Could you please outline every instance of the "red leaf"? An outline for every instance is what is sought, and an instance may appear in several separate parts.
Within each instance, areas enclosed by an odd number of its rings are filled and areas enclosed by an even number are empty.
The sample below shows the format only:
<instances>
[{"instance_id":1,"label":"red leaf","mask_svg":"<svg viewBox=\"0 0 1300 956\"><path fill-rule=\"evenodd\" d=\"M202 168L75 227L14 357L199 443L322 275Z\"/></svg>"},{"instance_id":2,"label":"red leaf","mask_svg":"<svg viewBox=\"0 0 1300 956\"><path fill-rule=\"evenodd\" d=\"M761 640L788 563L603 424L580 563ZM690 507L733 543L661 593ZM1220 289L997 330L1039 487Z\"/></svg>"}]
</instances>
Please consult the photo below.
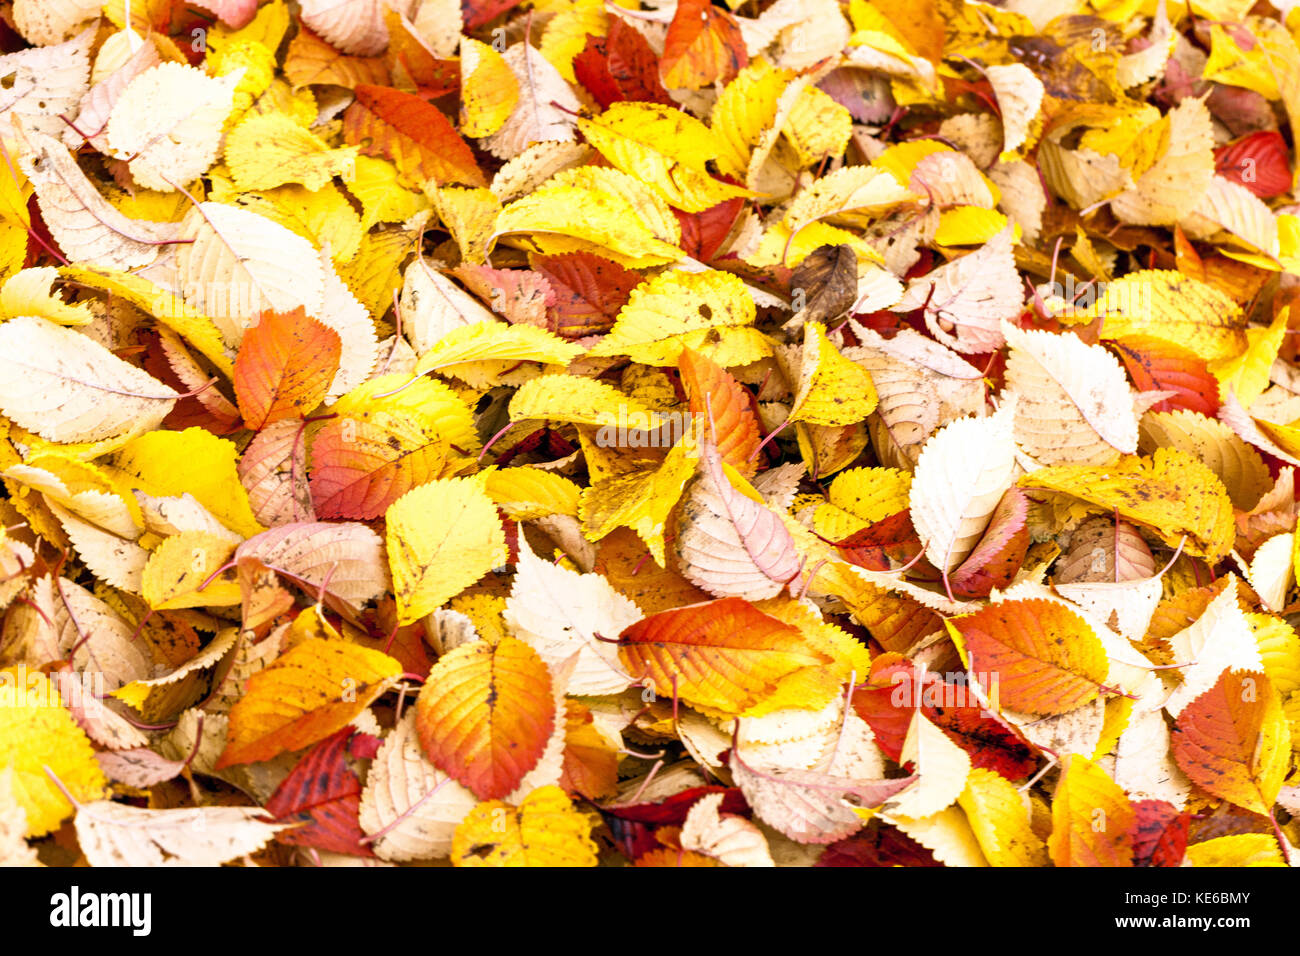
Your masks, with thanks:
<instances>
[{"instance_id":1,"label":"red leaf","mask_svg":"<svg viewBox=\"0 0 1300 956\"><path fill-rule=\"evenodd\" d=\"M618 101L651 102L675 106L659 79L659 62L648 42L641 33L617 17L613 17L607 37L588 36L587 44L574 60L574 72L579 83L588 89L604 109Z\"/></svg>"},{"instance_id":2,"label":"red leaf","mask_svg":"<svg viewBox=\"0 0 1300 956\"><path fill-rule=\"evenodd\" d=\"M974 767L993 771L1012 781L1024 780L1037 768L1038 758L1033 748L1023 740L1013 728L985 711L965 685L943 680L938 674L920 671L900 655L887 653L874 661L869 684L855 689L852 703L857 714L868 724L885 755L898 762L909 725L917 708L970 756Z\"/></svg>"},{"instance_id":3,"label":"red leaf","mask_svg":"<svg viewBox=\"0 0 1300 956\"><path fill-rule=\"evenodd\" d=\"M680 246L690 256L704 262L711 260L729 234L744 205L744 197L734 197L696 213L688 213L673 209L681 227L682 239Z\"/></svg>"},{"instance_id":4,"label":"red leaf","mask_svg":"<svg viewBox=\"0 0 1300 956\"><path fill-rule=\"evenodd\" d=\"M338 369L342 342L337 331L310 317L300 308L288 313L263 312L256 325L247 330L234 364L234 386L239 407L246 427L256 431L273 422L301 417L322 403Z\"/></svg>"},{"instance_id":5,"label":"red leaf","mask_svg":"<svg viewBox=\"0 0 1300 956\"><path fill-rule=\"evenodd\" d=\"M640 275L612 261L586 251L549 257L535 256L530 258L531 266L549 281L554 297L553 310L555 331L561 336L574 339L605 331L612 327L618 313L626 303L632 290L642 280Z\"/></svg>"},{"instance_id":6,"label":"red leaf","mask_svg":"<svg viewBox=\"0 0 1300 956\"><path fill-rule=\"evenodd\" d=\"M925 847L894 827L870 827L827 846L814 866L821 867L892 867L899 866L922 867L938 867L943 865Z\"/></svg>"},{"instance_id":7,"label":"red leaf","mask_svg":"<svg viewBox=\"0 0 1300 956\"><path fill-rule=\"evenodd\" d=\"M346 760L353 737L367 738L377 747L378 739L358 732L349 725L311 748L279 786L266 805L266 811L279 821L292 817L305 824L277 835L279 842L362 856L374 856L368 846L360 842L365 836L357 819L362 786L359 779Z\"/></svg>"},{"instance_id":8,"label":"red leaf","mask_svg":"<svg viewBox=\"0 0 1300 956\"><path fill-rule=\"evenodd\" d=\"M920 540L912 524L909 510L902 510L856 532L835 543L844 558L851 563L869 570L884 571L891 569L891 558L904 564L911 562L921 550Z\"/></svg>"},{"instance_id":9,"label":"red leaf","mask_svg":"<svg viewBox=\"0 0 1300 956\"><path fill-rule=\"evenodd\" d=\"M388 157L408 179L420 185L432 178L439 186L455 182L484 188L487 183L469 146L442 112L419 96L388 88L362 84L355 88L356 101L345 111L343 122L344 138L348 144L360 146L364 155Z\"/></svg>"},{"instance_id":10,"label":"red leaf","mask_svg":"<svg viewBox=\"0 0 1300 956\"><path fill-rule=\"evenodd\" d=\"M739 27L731 15L715 7L707 0L680 0L666 36L660 66L660 78L664 86L671 89L700 89L718 82L727 83L749 62L746 47Z\"/></svg>"},{"instance_id":11,"label":"red leaf","mask_svg":"<svg viewBox=\"0 0 1300 956\"><path fill-rule=\"evenodd\" d=\"M1181 812L1174 806L1166 801L1151 799L1133 803L1136 816L1130 832L1133 844L1135 867L1176 867L1181 865L1187 842L1190 814L1185 811Z\"/></svg>"},{"instance_id":12,"label":"red leaf","mask_svg":"<svg viewBox=\"0 0 1300 956\"><path fill-rule=\"evenodd\" d=\"M965 561L949 576L949 583L955 596L962 598L986 598L994 588L1004 588L1011 582L1023 563L1030 540L1027 524L1029 500L1020 488L1012 487L1004 495L995 509L983 537Z\"/></svg>"},{"instance_id":13,"label":"red leaf","mask_svg":"<svg viewBox=\"0 0 1300 956\"><path fill-rule=\"evenodd\" d=\"M1289 192L1292 185L1292 174L1286 142L1279 132L1264 130L1249 134L1215 150L1216 172L1226 179L1240 184L1262 199L1272 198Z\"/></svg>"},{"instance_id":14,"label":"red leaf","mask_svg":"<svg viewBox=\"0 0 1300 956\"><path fill-rule=\"evenodd\" d=\"M1214 417L1220 405L1218 381L1208 369L1204 360L1182 346L1153 336L1136 335L1109 343L1117 350L1137 388L1142 391L1163 390L1177 392L1174 396L1153 406L1152 411L1168 411L1186 409Z\"/></svg>"},{"instance_id":15,"label":"red leaf","mask_svg":"<svg viewBox=\"0 0 1300 956\"><path fill-rule=\"evenodd\" d=\"M520 0L461 0L461 6L465 30L470 30L485 24L501 14L510 10L519 4Z\"/></svg>"}]
</instances>

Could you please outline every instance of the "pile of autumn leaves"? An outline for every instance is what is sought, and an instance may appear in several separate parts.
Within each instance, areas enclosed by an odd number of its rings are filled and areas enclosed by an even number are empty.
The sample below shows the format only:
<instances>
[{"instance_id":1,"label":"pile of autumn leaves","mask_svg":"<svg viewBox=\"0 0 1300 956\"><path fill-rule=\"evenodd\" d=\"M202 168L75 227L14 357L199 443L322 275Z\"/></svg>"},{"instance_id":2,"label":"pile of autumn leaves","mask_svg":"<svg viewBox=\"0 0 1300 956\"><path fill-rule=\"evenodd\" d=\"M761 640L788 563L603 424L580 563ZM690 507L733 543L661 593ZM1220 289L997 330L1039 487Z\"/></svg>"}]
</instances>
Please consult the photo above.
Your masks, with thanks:
<instances>
[{"instance_id":1,"label":"pile of autumn leaves","mask_svg":"<svg viewBox=\"0 0 1300 956\"><path fill-rule=\"evenodd\" d=\"M1295 634L1300 391L1289 313L1300 242L1286 137L1300 110L1298 24L1249 13L1249 2L1048 4L1031 17L959 0L777 0L740 15L696 0L659 5L461 0L142 1L14 0L0 96L0 471L8 496L0 505L0 864L348 865L448 860L457 865L1244 865L1288 862L1300 795L1288 782L1300 726L1300 637Z\"/></svg>"}]
</instances>

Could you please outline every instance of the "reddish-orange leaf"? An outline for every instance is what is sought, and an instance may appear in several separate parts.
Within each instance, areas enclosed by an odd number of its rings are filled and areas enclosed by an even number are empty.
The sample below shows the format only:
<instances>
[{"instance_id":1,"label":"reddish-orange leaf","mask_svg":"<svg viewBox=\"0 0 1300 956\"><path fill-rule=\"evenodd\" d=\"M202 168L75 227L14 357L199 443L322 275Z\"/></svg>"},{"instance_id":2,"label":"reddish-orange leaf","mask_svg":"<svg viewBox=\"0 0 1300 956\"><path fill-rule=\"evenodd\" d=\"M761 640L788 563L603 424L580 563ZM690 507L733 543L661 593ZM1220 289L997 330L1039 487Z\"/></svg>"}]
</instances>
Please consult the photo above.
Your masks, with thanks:
<instances>
[{"instance_id":1,"label":"reddish-orange leaf","mask_svg":"<svg viewBox=\"0 0 1300 956\"><path fill-rule=\"evenodd\" d=\"M631 292L641 281L641 275L614 262L591 253L582 252L553 256L531 256L530 265L548 280L554 296L550 311L554 318L552 330L563 337L573 339L607 331L612 327L619 312L628 300Z\"/></svg>"},{"instance_id":2,"label":"reddish-orange leaf","mask_svg":"<svg viewBox=\"0 0 1300 956\"><path fill-rule=\"evenodd\" d=\"M362 786L356 772L348 763L347 756L354 737L365 737L373 748L380 740L367 734L359 734L352 726L346 728L315 745L298 763L266 803L266 811L278 821L298 822L302 825L278 834L277 840L282 843L312 847L357 856L374 856L369 846L361 842L366 837L359 824L358 815Z\"/></svg>"},{"instance_id":3,"label":"reddish-orange leaf","mask_svg":"<svg viewBox=\"0 0 1300 956\"><path fill-rule=\"evenodd\" d=\"M380 86L358 85L355 90L356 100L345 112L343 122L344 139L351 145L359 146L365 155L389 157L407 179L419 186L431 179L439 185L458 183L482 187L488 185L468 145L444 114L419 96Z\"/></svg>"},{"instance_id":4,"label":"reddish-orange leaf","mask_svg":"<svg viewBox=\"0 0 1300 956\"><path fill-rule=\"evenodd\" d=\"M663 88L659 78L659 63L648 42L637 29L628 25L619 17L612 17L607 37L588 36L586 46L574 59L573 68L577 81L588 90L604 109L618 101L651 102L671 106L676 104Z\"/></svg>"},{"instance_id":5,"label":"reddish-orange leaf","mask_svg":"<svg viewBox=\"0 0 1300 956\"><path fill-rule=\"evenodd\" d=\"M634 866L639 867L718 867L720 863L712 858L697 852L671 847L661 847L647 851L636 859Z\"/></svg>"},{"instance_id":6,"label":"reddish-orange leaf","mask_svg":"<svg viewBox=\"0 0 1300 956\"><path fill-rule=\"evenodd\" d=\"M1085 620L1064 605L1042 598L993 603L974 613L950 619L949 625L960 634L971 670L985 678L981 681L1008 709L1050 716L1067 712L1095 699L1110 667L1105 649Z\"/></svg>"},{"instance_id":7,"label":"reddish-orange leaf","mask_svg":"<svg viewBox=\"0 0 1300 956\"><path fill-rule=\"evenodd\" d=\"M756 469L755 453L759 444L758 423L751 409L749 394L727 371L706 357L687 348L683 350L678 363L693 419L705 423L706 434L716 435L717 446L723 461L747 476L752 476Z\"/></svg>"},{"instance_id":8,"label":"reddish-orange leaf","mask_svg":"<svg viewBox=\"0 0 1300 956\"><path fill-rule=\"evenodd\" d=\"M1181 865L1187 843L1190 814L1163 800L1149 799L1134 803L1135 819L1131 832L1135 867L1176 867Z\"/></svg>"},{"instance_id":9,"label":"reddish-orange leaf","mask_svg":"<svg viewBox=\"0 0 1300 956\"><path fill-rule=\"evenodd\" d=\"M416 703L416 727L421 745L432 762L484 800L500 799L511 793L539 760L554 729L556 716L550 671L531 646L507 636L495 644L480 640L458 647L440 659L432 669Z\"/></svg>"},{"instance_id":10,"label":"reddish-orange leaf","mask_svg":"<svg viewBox=\"0 0 1300 956\"><path fill-rule=\"evenodd\" d=\"M884 571L892 568L891 559L905 565L910 564L921 550L920 540L912 523L909 511L905 509L872 524L850 535L835 543L842 556L851 563L869 570Z\"/></svg>"},{"instance_id":11,"label":"reddish-orange leaf","mask_svg":"<svg viewBox=\"0 0 1300 956\"><path fill-rule=\"evenodd\" d=\"M388 9L383 12L389 36L389 43L385 56L394 78L394 84L406 88L405 79L414 85L423 98L432 100L458 89L460 85L459 60L440 60L432 54L422 39L416 37L407 29L405 20L396 10Z\"/></svg>"},{"instance_id":12,"label":"reddish-orange leaf","mask_svg":"<svg viewBox=\"0 0 1300 956\"><path fill-rule=\"evenodd\" d=\"M322 402L338 369L342 343L335 330L310 317L300 307L288 313L263 312L257 323L246 331L234 364L234 385L238 404L246 427L256 431L273 422L305 416Z\"/></svg>"},{"instance_id":13,"label":"reddish-orange leaf","mask_svg":"<svg viewBox=\"0 0 1300 956\"><path fill-rule=\"evenodd\" d=\"M279 754L309 746L337 732L350 723L401 674L401 664L388 655L347 642L310 637L278 658L271 666L249 677L247 693L230 710L226 746L215 768L268 760Z\"/></svg>"},{"instance_id":14,"label":"reddish-orange leaf","mask_svg":"<svg viewBox=\"0 0 1300 956\"><path fill-rule=\"evenodd\" d=\"M1224 670L1213 687L1191 702L1179 714L1171 739L1171 751L1179 767L1196 783L1211 793L1257 814L1269 815L1290 765L1290 730L1277 693L1264 673Z\"/></svg>"},{"instance_id":15,"label":"reddish-orange leaf","mask_svg":"<svg viewBox=\"0 0 1300 956\"><path fill-rule=\"evenodd\" d=\"M660 65L660 76L664 86L670 89L699 89L710 86L716 82L727 83L749 62L746 47L739 27L731 15L713 5L707 0L680 0L667 33Z\"/></svg>"},{"instance_id":16,"label":"reddish-orange leaf","mask_svg":"<svg viewBox=\"0 0 1300 956\"><path fill-rule=\"evenodd\" d=\"M383 515L390 504L414 487L443 476L449 448L440 440L406 448L392 430L366 420L343 417L325 422L312 443L311 497L317 515L322 518L372 519Z\"/></svg>"},{"instance_id":17,"label":"reddish-orange leaf","mask_svg":"<svg viewBox=\"0 0 1300 956\"><path fill-rule=\"evenodd\" d=\"M1152 411L1170 411L1186 409L1214 417L1220 404L1218 380L1208 369L1204 360L1180 345L1153 336L1135 335L1122 338L1111 343L1124 363L1136 387L1141 391L1173 391L1175 395L1152 406Z\"/></svg>"},{"instance_id":18,"label":"reddish-orange leaf","mask_svg":"<svg viewBox=\"0 0 1300 956\"><path fill-rule=\"evenodd\" d=\"M706 262L712 259L730 232L744 206L744 197L733 197L699 212L689 213L673 208L673 212L679 223L681 234L680 248L693 258Z\"/></svg>"},{"instance_id":19,"label":"reddish-orange leaf","mask_svg":"<svg viewBox=\"0 0 1300 956\"><path fill-rule=\"evenodd\" d=\"M666 697L677 695L682 700L732 714L747 709L763 697L783 677L804 667L829 665L831 658L809 644L798 629L759 611L747 601L732 597L657 613L623 629L619 651L623 665L633 676L651 680L657 693Z\"/></svg>"}]
</instances>

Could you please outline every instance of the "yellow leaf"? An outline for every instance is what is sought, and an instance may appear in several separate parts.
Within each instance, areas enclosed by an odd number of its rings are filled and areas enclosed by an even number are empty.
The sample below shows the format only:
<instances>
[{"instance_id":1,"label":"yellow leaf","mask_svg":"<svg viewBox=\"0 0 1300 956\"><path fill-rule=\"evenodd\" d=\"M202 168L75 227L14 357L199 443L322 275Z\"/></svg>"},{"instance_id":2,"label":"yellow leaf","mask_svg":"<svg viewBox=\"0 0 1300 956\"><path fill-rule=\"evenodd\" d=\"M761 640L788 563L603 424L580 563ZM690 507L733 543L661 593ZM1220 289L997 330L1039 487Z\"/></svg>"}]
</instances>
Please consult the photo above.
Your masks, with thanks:
<instances>
[{"instance_id":1,"label":"yellow leaf","mask_svg":"<svg viewBox=\"0 0 1300 956\"><path fill-rule=\"evenodd\" d=\"M357 146L334 149L284 114L251 115L238 124L227 136L224 155L237 187L242 190L268 189L291 183L298 183L313 191L321 189L336 175L342 176L350 171L358 150Z\"/></svg>"},{"instance_id":2,"label":"yellow leaf","mask_svg":"<svg viewBox=\"0 0 1300 956\"><path fill-rule=\"evenodd\" d=\"M478 804L457 827L452 839L451 860L455 866L499 867L594 867L597 863L596 847L591 838L591 822L575 808L567 795L558 786L545 786L532 791L517 808L497 799Z\"/></svg>"},{"instance_id":3,"label":"yellow leaf","mask_svg":"<svg viewBox=\"0 0 1300 956\"><path fill-rule=\"evenodd\" d=\"M661 424L661 416L650 407L600 380L568 375L545 375L530 380L517 390L510 402L510 417L512 421L535 419L598 426L612 430L606 436L613 439L612 431L616 429L627 431L652 431Z\"/></svg>"},{"instance_id":4,"label":"yellow leaf","mask_svg":"<svg viewBox=\"0 0 1300 956\"><path fill-rule=\"evenodd\" d=\"M707 126L687 113L660 104L617 102L595 118L578 120L578 127L589 143L598 150L618 169L642 181L670 204L687 212L699 212L732 197L749 195L748 190L721 182L708 173L706 164L717 156L720 148L717 137Z\"/></svg>"},{"instance_id":5,"label":"yellow leaf","mask_svg":"<svg viewBox=\"0 0 1300 956\"><path fill-rule=\"evenodd\" d=\"M520 521L558 514L577 517L581 488L571 480L553 472L531 467L515 467L495 470L488 474L485 487L488 496L514 520Z\"/></svg>"},{"instance_id":6,"label":"yellow leaf","mask_svg":"<svg viewBox=\"0 0 1300 956\"><path fill-rule=\"evenodd\" d=\"M455 240L465 261L472 263L483 263L490 248L494 224L501 209L501 203L490 190L483 188L455 186L438 187L432 181L424 187L435 211Z\"/></svg>"},{"instance_id":7,"label":"yellow leaf","mask_svg":"<svg viewBox=\"0 0 1300 956\"><path fill-rule=\"evenodd\" d=\"M154 496L180 496L189 493L228 528L248 538L265 530L253 514L247 494L239 479L236 465L237 449L233 442L215 436L203 428L193 427L182 431L154 431L134 439L125 445L116 456L115 465L137 487Z\"/></svg>"},{"instance_id":8,"label":"yellow leaf","mask_svg":"<svg viewBox=\"0 0 1300 956\"><path fill-rule=\"evenodd\" d=\"M1098 765L1075 753L1063 769L1052 803L1052 829L1047 848L1055 866L1106 867L1132 867L1132 839L1130 832L1137 815L1124 791Z\"/></svg>"},{"instance_id":9,"label":"yellow leaf","mask_svg":"<svg viewBox=\"0 0 1300 956\"><path fill-rule=\"evenodd\" d=\"M1245 330L1247 346L1240 354L1208 363L1210 371L1219 379L1221 398L1233 391L1243 407L1249 408L1270 384L1270 372L1286 334L1290 309L1287 305L1281 309L1267 328L1252 327Z\"/></svg>"},{"instance_id":10,"label":"yellow leaf","mask_svg":"<svg viewBox=\"0 0 1300 956\"><path fill-rule=\"evenodd\" d=\"M950 246L981 245L991 239L1005 228L1008 221L1005 215L997 211L974 206L961 206L943 211L933 241L938 245ZM1013 239L1019 243L1021 236L1021 228L1016 224L1013 231Z\"/></svg>"},{"instance_id":11,"label":"yellow leaf","mask_svg":"<svg viewBox=\"0 0 1300 956\"><path fill-rule=\"evenodd\" d=\"M701 350L690 333L699 333L716 328L751 325L757 315L754 303L741 278L724 272L708 270L697 273L677 271L664 272L637 286L620 312L613 328L588 354L600 356L627 355L636 363L664 366L675 364L685 347Z\"/></svg>"},{"instance_id":12,"label":"yellow leaf","mask_svg":"<svg viewBox=\"0 0 1300 956\"><path fill-rule=\"evenodd\" d=\"M52 285L59 275L58 269L51 266L25 269L9 277L0 288L0 311L7 317L26 315L39 316L62 325L79 326L93 322L94 314L86 304L69 305L57 296L52 294Z\"/></svg>"},{"instance_id":13,"label":"yellow leaf","mask_svg":"<svg viewBox=\"0 0 1300 956\"><path fill-rule=\"evenodd\" d=\"M429 614L494 568L507 562L505 534L494 503L488 497L479 478L452 478L433 481L415 488L390 505L386 514L388 555L392 573L400 624L409 624Z\"/></svg>"},{"instance_id":14,"label":"yellow leaf","mask_svg":"<svg viewBox=\"0 0 1300 956\"><path fill-rule=\"evenodd\" d=\"M460 63L462 111L461 135L471 137L484 137L496 132L510 116L519 100L519 88L518 81L500 53L485 43L461 36Z\"/></svg>"},{"instance_id":15,"label":"yellow leaf","mask_svg":"<svg viewBox=\"0 0 1300 956\"><path fill-rule=\"evenodd\" d=\"M397 167L387 160L365 156L357 156L352 170L343 177L348 190L362 205L361 230L368 232L373 225L382 222L404 222L429 204L424 194L405 188L400 182Z\"/></svg>"},{"instance_id":16,"label":"yellow leaf","mask_svg":"<svg viewBox=\"0 0 1300 956\"><path fill-rule=\"evenodd\" d=\"M241 601L241 589L233 574L207 580L230 559L236 545L227 538L201 531L189 531L168 537L150 556L143 573L141 594L152 609L158 610L175 608L238 605Z\"/></svg>"},{"instance_id":17,"label":"yellow leaf","mask_svg":"<svg viewBox=\"0 0 1300 956\"><path fill-rule=\"evenodd\" d=\"M436 370L444 374L457 375L457 365L488 360L514 363L526 361L565 365L582 353L582 348L538 327L485 321L455 328L442 336L432 348L421 356L416 368L417 375Z\"/></svg>"},{"instance_id":18,"label":"yellow leaf","mask_svg":"<svg viewBox=\"0 0 1300 956\"><path fill-rule=\"evenodd\" d=\"M1216 838L1186 846L1186 860L1196 867L1283 867L1287 865L1282 856L1277 840L1272 834L1260 833L1240 833Z\"/></svg>"},{"instance_id":19,"label":"yellow leaf","mask_svg":"<svg viewBox=\"0 0 1300 956\"><path fill-rule=\"evenodd\" d=\"M94 756L90 741L63 704L59 692L43 674L20 667L0 671L0 767L12 767L13 796L26 815L28 837L44 836L73 814L74 809L44 769L49 769L78 801L96 800L103 795L107 782Z\"/></svg>"},{"instance_id":20,"label":"yellow leaf","mask_svg":"<svg viewBox=\"0 0 1300 956\"><path fill-rule=\"evenodd\" d=\"M1233 506L1221 481L1210 469L1185 451L1160 447L1152 458L1127 456L1110 467L1062 466L1043 468L1021 478L1020 487L1067 494L1108 510L1115 509L1125 519L1148 526L1172 547L1177 547L1185 534L1187 552L1215 560L1227 554L1234 542Z\"/></svg>"},{"instance_id":21,"label":"yellow leaf","mask_svg":"<svg viewBox=\"0 0 1300 956\"><path fill-rule=\"evenodd\" d=\"M805 324L805 337L798 385L788 420L830 427L845 426L862 420L875 410L878 399L870 377L862 367L845 357L829 339L819 323L811 322Z\"/></svg>"},{"instance_id":22,"label":"yellow leaf","mask_svg":"<svg viewBox=\"0 0 1300 956\"><path fill-rule=\"evenodd\" d=\"M598 541L619 527L627 526L639 535L658 564L665 567L664 534L667 520L680 498L686 483L696 473L696 453L684 440L676 444L658 467L595 481L583 494L579 509L583 533L589 540Z\"/></svg>"},{"instance_id":23,"label":"yellow leaf","mask_svg":"<svg viewBox=\"0 0 1300 956\"><path fill-rule=\"evenodd\" d=\"M964 811L984 855L992 867L1044 867L1049 863L1046 847L1030 826L1029 804L1013 784L994 771L976 768L970 771L964 792L958 797L958 803Z\"/></svg>"}]
</instances>

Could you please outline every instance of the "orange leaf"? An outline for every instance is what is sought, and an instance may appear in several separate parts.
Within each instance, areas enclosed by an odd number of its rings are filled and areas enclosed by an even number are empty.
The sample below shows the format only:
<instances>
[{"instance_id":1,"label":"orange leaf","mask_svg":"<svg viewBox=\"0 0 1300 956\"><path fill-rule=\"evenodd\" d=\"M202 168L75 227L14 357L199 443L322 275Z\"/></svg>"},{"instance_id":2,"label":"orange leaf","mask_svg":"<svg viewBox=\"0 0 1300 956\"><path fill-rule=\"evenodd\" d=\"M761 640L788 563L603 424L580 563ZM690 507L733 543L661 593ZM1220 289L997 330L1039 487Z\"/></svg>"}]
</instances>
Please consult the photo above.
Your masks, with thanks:
<instances>
[{"instance_id":1,"label":"orange leaf","mask_svg":"<svg viewBox=\"0 0 1300 956\"><path fill-rule=\"evenodd\" d=\"M735 20L730 15L714 6L707 0L683 0L678 5L665 39L660 65L660 74L663 84L670 89L698 89L711 86L716 82L727 83L749 62L742 34Z\"/></svg>"},{"instance_id":2,"label":"orange leaf","mask_svg":"<svg viewBox=\"0 0 1300 956\"><path fill-rule=\"evenodd\" d=\"M645 618L625 629L620 636L620 658L629 673L650 678L658 695L679 697L686 702L736 714L750 707L773 689L778 681L802 667L828 665L832 659L807 643L799 629L760 612L743 599L733 597L666 611Z\"/></svg>"},{"instance_id":3,"label":"orange leaf","mask_svg":"<svg viewBox=\"0 0 1300 956\"><path fill-rule=\"evenodd\" d=\"M1047 843L1055 866L1088 867L1133 867L1132 829L1138 815L1125 793L1102 769L1076 753L1063 770L1052 801L1052 832Z\"/></svg>"},{"instance_id":4,"label":"orange leaf","mask_svg":"<svg viewBox=\"0 0 1300 956\"><path fill-rule=\"evenodd\" d=\"M407 179L418 185L433 179L439 186L455 182L484 188L487 183L468 145L443 113L418 96L383 87L361 84L355 88L356 101L344 113L343 128L344 138L351 145L361 146L364 155L389 157Z\"/></svg>"},{"instance_id":5,"label":"orange leaf","mask_svg":"<svg viewBox=\"0 0 1300 956\"><path fill-rule=\"evenodd\" d=\"M301 749L328 737L349 724L403 672L399 662L385 654L355 644L310 637L278 658L271 666L249 678L247 693L230 710L227 744L215 768L268 760L284 752Z\"/></svg>"},{"instance_id":6,"label":"orange leaf","mask_svg":"<svg viewBox=\"0 0 1300 956\"><path fill-rule=\"evenodd\" d=\"M448 448L440 439L411 449L393 446L397 441L391 430L365 420L345 417L329 421L323 425L313 441L310 487L316 512L322 518L373 519L385 513L389 505L413 488L444 475Z\"/></svg>"},{"instance_id":7,"label":"orange leaf","mask_svg":"<svg viewBox=\"0 0 1300 956\"><path fill-rule=\"evenodd\" d=\"M310 317L300 307L288 313L263 312L257 324L247 330L234 365L234 383L238 404L246 426L256 432L271 422L301 417L322 403L338 369L342 343L337 331Z\"/></svg>"},{"instance_id":8,"label":"orange leaf","mask_svg":"<svg viewBox=\"0 0 1300 956\"><path fill-rule=\"evenodd\" d=\"M1179 715L1171 739L1171 751L1179 767L1196 783L1212 794L1258 814L1269 816L1290 765L1290 730L1276 691L1264 673L1224 671L1214 686L1187 705Z\"/></svg>"},{"instance_id":9,"label":"orange leaf","mask_svg":"<svg viewBox=\"0 0 1300 956\"><path fill-rule=\"evenodd\" d=\"M462 645L441 658L430 673L416 703L416 727L422 747L432 762L484 800L500 799L511 793L539 760L554 728L556 717L550 672L536 652L523 642L507 636L495 645L482 640Z\"/></svg>"},{"instance_id":10,"label":"orange leaf","mask_svg":"<svg viewBox=\"0 0 1300 956\"><path fill-rule=\"evenodd\" d=\"M997 602L969 615L952 618L950 623L960 634L970 668L978 674L996 675L996 694L1002 704L1014 710L1051 716L1068 712L1095 698L1108 672L1108 659L1104 648L1085 620L1063 605L1043 598Z\"/></svg>"},{"instance_id":11,"label":"orange leaf","mask_svg":"<svg viewBox=\"0 0 1300 956\"><path fill-rule=\"evenodd\" d=\"M563 769L560 786L568 792L580 794L591 801L615 796L618 789L618 755L596 729L590 709L579 701L569 699L566 703L566 721Z\"/></svg>"},{"instance_id":12,"label":"orange leaf","mask_svg":"<svg viewBox=\"0 0 1300 956\"><path fill-rule=\"evenodd\" d=\"M707 422L712 416L712 432L718 436L718 449L724 463L731 465L747 477L753 476L757 463L752 460L759 443L758 425L750 407L748 392L724 369L706 357L688 348L682 351L678 363L693 419Z\"/></svg>"}]
</instances>

